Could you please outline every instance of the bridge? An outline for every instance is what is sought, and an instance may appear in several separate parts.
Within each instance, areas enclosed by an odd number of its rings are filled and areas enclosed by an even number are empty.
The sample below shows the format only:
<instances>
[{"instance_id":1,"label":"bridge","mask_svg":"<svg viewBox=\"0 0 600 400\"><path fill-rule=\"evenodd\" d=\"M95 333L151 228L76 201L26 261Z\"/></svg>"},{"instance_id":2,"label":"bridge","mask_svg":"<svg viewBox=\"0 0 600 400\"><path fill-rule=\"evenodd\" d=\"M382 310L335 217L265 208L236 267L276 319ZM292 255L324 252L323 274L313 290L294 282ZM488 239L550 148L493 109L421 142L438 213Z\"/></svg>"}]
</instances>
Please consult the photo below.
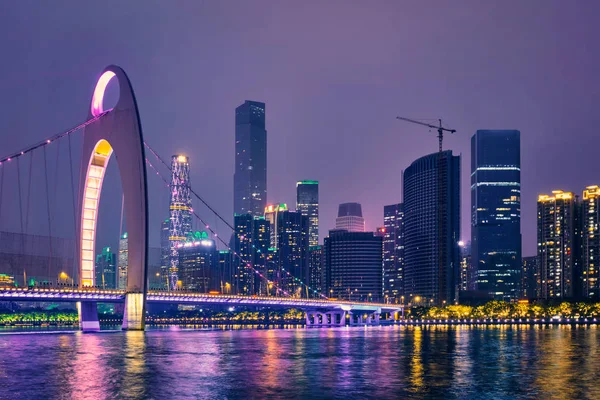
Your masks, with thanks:
<instances>
[{"instance_id":1,"label":"bridge","mask_svg":"<svg viewBox=\"0 0 600 400\"><path fill-rule=\"evenodd\" d=\"M268 296L251 296L162 291L150 291L146 293L146 303L234 306L252 306L274 308L294 308L303 310L306 314L306 325L310 327L315 326L344 326L347 320L350 325L375 325L379 323L380 314L387 313L393 315L402 311L402 306L392 304L370 303L343 301L324 299L310 299ZM86 304L91 302L112 303L124 303L126 298L126 290L105 290L90 288L28 288L0 287L0 301L28 302L32 301L49 302L75 302ZM94 315L86 315L87 319L81 323L83 331L94 331L93 326L98 322L97 313L94 320Z\"/></svg>"},{"instance_id":2,"label":"bridge","mask_svg":"<svg viewBox=\"0 0 600 400\"><path fill-rule=\"evenodd\" d=\"M253 267L252 263L237 253L192 209L193 215L228 249L250 276L255 276L276 289L277 296L249 296L148 290L148 202L147 165L160 174L146 157L146 148L163 164L170 169L157 153L144 142L139 111L131 83L125 72L119 67L112 65L104 70L97 82L92 97L87 120L71 130L61 133L16 153L0 159L0 167L4 168L12 162L17 165L19 203L22 234L23 222L19 159L42 148L46 167L46 146L79 130L83 131L82 157L76 207L73 199L76 224L76 237L78 278L75 287L39 288L0 287L0 301L77 302L81 329L85 331L99 331L97 303L124 303L123 330L145 330L146 303L237 305L288 308L298 308L306 311L306 326L336 326L350 324L378 324L381 313L398 313L403 307L398 305L333 300L314 289L297 277L284 270L289 277L305 288L301 293L311 293L315 298L300 298L293 296L272 279ZM95 272L96 234L100 196L107 166L113 152L118 160L123 197L123 208L128 234L128 264L125 290L96 290ZM107 85L116 78L119 88L119 99L112 109L105 110L103 102ZM234 228L190 187L190 191L229 228ZM45 183L48 211L48 227L51 232L48 172L45 170ZM0 211L1 213L3 180L0 184ZM28 207L31 189L25 202ZM31 187L31 167L30 163L29 187ZM73 189L73 173L71 169L71 185ZM168 188L168 181L161 177ZM2 168L1 180L5 174Z\"/></svg>"}]
</instances>

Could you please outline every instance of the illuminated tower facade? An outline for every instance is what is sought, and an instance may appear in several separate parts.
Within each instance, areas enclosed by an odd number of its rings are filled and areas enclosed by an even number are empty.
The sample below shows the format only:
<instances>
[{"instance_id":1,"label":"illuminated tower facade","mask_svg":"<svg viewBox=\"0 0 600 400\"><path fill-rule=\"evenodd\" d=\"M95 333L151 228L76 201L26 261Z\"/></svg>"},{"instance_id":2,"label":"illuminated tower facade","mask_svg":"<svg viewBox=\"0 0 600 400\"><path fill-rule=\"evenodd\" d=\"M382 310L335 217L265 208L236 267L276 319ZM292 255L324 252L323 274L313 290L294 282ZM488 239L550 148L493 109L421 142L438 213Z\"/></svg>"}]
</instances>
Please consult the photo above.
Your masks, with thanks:
<instances>
[{"instance_id":1,"label":"illuminated tower facade","mask_svg":"<svg viewBox=\"0 0 600 400\"><path fill-rule=\"evenodd\" d=\"M96 286L105 289L116 289L116 271L115 254L111 251L110 247L104 247L101 254L96 255L95 273L96 277Z\"/></svg>"},{"instance_id":2,"label":"illuminated tower facade","mask_svg":"<svg viewBox=\"0 0 600 400\"><path fill-rule=\"evenodd\" d=\"M267 134L265 122L265 103L250 101L246 101L235 109L235 161L234 184L234 214L239 215L249 214L253 216L262 216L266 205L267 187Z\"/></svg>"},{"instance_id":3,"label":"illuminated tower facade","mask_svg":"<svg viewBox=\"0 0 600 400\"><path fill-rule=\"evenodd\" d=\"M542 299L551 299L572 298L574 293L574 270L577 257L575 251L576 221L576 201L573 193L556 190L550 195L543 194L538 196L537 208L538 212L537 234L538 240L538 258L539 262L541 291L539 294Z\"/></svg>"},{"instance_id":4,"label":"illuminated tower facade","mask_svg":"<svg viewBox=\"0 0 600 400\"><path fill-rule=\"evenodd\" d=\"M297 199L296 208L304 215L308 216L309 220L309 246L318 246L319 242L319 185L318 181L308 180L298 181L296 186L297 190Z\"/></svg>"},{"instance_id":5,"label":"illuminated tower facade","mask_svg":"<svg viewBox=\"0 0 600 400\"><path fill-rule=\"evenodd\" d=\"M288 206L284 203L279 204L271 204L266 206L264 210L264 217L270 224L270 248L278 248L278 215L283 212L288 211Z\"/></svg>"},{"instance_id":6,"label":"illuminated tower facade","mask_svg":"<svg viewBox=\"0 0 600 400\"><path fill-rule=\"evenodd\" d=\"M192 232L192 205L190 189L190 174L189 157L181 155L173 155L171 162L170 203L169 207L170 211L169 232L169 285L171 289L177 288L179 259L178 250L178 245L185 241L187 236Z\"/></svg>"},{"instance_id":7,"label":"illuminated tower facade","mask_svg":"<svg viewBox=\"0 0 600 400\"><path fill-rule=\"evenodd\" d=\"M583 297L598 300L600 297L599 275L600 257L600 233L599 229L600 219L600 187L596 185L594 186L588 186L583 192L583 198L581 206L582 218L581 217L582 227L582 274L581 279L582 293Z\"/></svg>"},{"instance_id":8,"label":"illuminated tower facade","mask_svg":"<svg viewBox=\"0 0 600 400\"><path fill-rule=\"evenodd\" d=\"M362 215L362 209L361 204L357 203L344 203L339 205L338 211L338 215L336 219L336 230L346 230L349 232L365 232L365 221Z\"/></svg>"},{"instance_id":9,"label":"illuminated tower facade","mask_svg":"<svg viewBox=\"0 0 600 400\"><path fill-rule=\"evenodd\" d=\"M128 235L126 231L120 238L119 242L118 265L118 289L125 290L127 285L128 261L129 255L128 246Z\"/></svg>"},{"instance_id":10,"label":"illuminated tower facade","mask_svg":"<svg viewBox=\"0 0 600 400\"><path fill-rule=\"evenodd\" d=\"M522 262L521 258L520 205L520 132L516 130L479 130L471 137L471 225L472 261L477 270L476 282L477 290L487 293L489 297L497 300L512 301L518 300L522 292L520 287Z\"/></svg>"}]
</instances>

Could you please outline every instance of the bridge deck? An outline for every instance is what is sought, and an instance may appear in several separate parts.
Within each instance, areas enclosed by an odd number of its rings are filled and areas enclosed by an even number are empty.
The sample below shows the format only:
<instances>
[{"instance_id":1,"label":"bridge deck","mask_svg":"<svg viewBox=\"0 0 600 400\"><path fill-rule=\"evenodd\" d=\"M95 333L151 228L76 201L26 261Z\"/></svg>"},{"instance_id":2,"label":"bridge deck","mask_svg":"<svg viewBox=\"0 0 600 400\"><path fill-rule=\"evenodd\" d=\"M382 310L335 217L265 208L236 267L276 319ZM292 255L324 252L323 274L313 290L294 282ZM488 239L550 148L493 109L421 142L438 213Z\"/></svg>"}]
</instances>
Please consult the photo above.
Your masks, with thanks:
<instances>
[{"instance_id":1,"label":"bridge deck","mask_svg":"<svg viewBox=\"0 0 600 400\"><path fill-rule=\"evenodd\" d=\"M402 310L402 305L392 304L368 303L321 299L310 299L275 297L214 294L176 292L149 291L146 296L149 303L201 304L230 305L249 305L279 307L295 307L305 309L339 309L347 311L356 310L367 310L380 309L384 312L393 312ZM71 302L86 301L112 303L120 303L125 301L125 290L106 290L90 288L26 288L0 287L0 301L35 301L58 302Z\"/></svg>"}]
</instances>

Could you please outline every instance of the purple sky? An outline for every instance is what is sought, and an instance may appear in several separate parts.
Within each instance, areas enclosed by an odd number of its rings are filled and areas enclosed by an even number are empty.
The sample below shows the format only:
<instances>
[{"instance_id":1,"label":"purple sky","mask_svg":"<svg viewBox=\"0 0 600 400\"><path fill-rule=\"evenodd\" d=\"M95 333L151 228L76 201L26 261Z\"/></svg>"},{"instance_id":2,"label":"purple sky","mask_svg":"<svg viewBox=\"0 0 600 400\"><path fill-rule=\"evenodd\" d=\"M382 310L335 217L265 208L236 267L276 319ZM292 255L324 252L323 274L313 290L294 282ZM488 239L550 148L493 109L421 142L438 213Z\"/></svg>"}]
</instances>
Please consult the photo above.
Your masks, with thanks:
<instances>
[{"instance_id":1,"label":"purple sky","mask_svg":"<svg viewBox=\"0 0 600 400\"><path fill-rule=\"evenodd\" d=\"M458 133L444 141L444 146L462 154L462 238L469 239L469 210L470 138L477 129L520 129L522 144L522 229L525 255L535 254L536 194L558 188L580 192L587 185L600 183L598 164L598 110L600 103L600 43L597 32L600 1L461 1L453 2L353 1L303 2L107 1L99 2L49 1L0 1L2 62L0 66L2 155L66 129L85 119L96 78L105 66L113 63L125 68L136 91L145 137L165 158L180 151L191 157L193 187L226 216L232 215L234 140L234 108L247 99L267 102L268 156L268 201L295 204L295 180L320 180L322 238L333 225L338 203L360 201L369 230L382 224L383 205L401 201L401 172L416 158L437 150L436 133L394 119L397 114L412 118L441 118ZM118 178L113 164L103 193L99 240L114 245L118 229L120 198ZM167 194L156 177L150 176L152 244L157 246L159 223L167 214ZM58 183L51 186L57 212L54 229L67 231L68 198ZM45 229L44 202L34 195L31 229ZM15 218L2 211L0 229L16 230ZM48 148L48 158L54 160L57 150ZM221 223L219 233L229 237Z\"/></svg>"}]
</instances>

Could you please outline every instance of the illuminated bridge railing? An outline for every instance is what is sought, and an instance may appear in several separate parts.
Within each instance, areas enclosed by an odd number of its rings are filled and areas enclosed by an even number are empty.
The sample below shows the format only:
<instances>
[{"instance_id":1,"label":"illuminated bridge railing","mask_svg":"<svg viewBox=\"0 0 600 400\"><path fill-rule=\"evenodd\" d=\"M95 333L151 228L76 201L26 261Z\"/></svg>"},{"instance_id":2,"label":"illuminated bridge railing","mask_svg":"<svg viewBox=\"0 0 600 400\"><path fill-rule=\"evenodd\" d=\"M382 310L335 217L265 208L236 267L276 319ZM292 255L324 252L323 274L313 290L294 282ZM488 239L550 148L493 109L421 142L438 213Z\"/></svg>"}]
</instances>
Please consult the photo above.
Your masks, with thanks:
<instances>
[{"instance_id":1,"label":"illuminated bridge railing","mask_svg":"<svg viewBox=\"0 0 600 400\"><path fill-rule=\"evenodd\" d=\"M336 308L348 310L357 309L355 310L380 308L384 310L397 311L401 309L401 305L374 303L367 303L321 299L307 299L283 297L253 296L195 293L183 292L149 291L147 295L147 301L153 303L204 304L227 305L247 305L310 308ZM90 288L28 288L0 287L0 301L55 301L70 302L85 301L108 302L123 302L125 297L125 290L110 290Z\"/></svg>"}]
</instances>

